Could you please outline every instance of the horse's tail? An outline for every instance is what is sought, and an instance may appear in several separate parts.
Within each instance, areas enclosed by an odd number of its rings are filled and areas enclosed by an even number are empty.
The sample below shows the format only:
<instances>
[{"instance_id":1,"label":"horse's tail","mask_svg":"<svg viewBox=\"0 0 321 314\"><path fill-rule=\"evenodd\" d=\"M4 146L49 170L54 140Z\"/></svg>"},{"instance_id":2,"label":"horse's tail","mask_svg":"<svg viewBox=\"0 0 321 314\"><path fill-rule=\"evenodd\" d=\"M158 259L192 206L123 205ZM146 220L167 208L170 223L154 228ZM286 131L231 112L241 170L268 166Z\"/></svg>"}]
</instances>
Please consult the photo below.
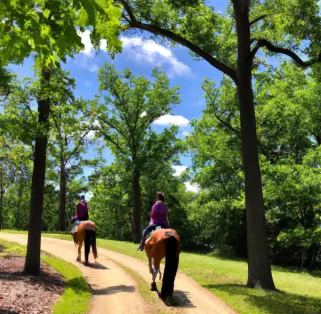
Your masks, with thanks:
<instances>
[{"instance_id":1,"label":"horse's tail","mask_svg":"<svg viewBox=\"0 0 321 314\"><path fill-rule=\"evenodd\" d=\"M165 298L164 299L168 296L172 296L174 289L174 283L178 267L179 261L178 246L179 244L175 236L172 236L167 239L166 258L165 263L165 267L161 292L161 298Z\"/></svg>"},{"instance_id":2,"label":"horse's tail","mask_svg":"<svg viewBox=\"0 0 321 314\"><path fill-rule=\"evenodd\" d=\"M95 259L97 259L98 255L97 253L96 240L96 231L93 231L92 238L92 242L91 242L93 253Z\"/></svg>"}]
</instances>

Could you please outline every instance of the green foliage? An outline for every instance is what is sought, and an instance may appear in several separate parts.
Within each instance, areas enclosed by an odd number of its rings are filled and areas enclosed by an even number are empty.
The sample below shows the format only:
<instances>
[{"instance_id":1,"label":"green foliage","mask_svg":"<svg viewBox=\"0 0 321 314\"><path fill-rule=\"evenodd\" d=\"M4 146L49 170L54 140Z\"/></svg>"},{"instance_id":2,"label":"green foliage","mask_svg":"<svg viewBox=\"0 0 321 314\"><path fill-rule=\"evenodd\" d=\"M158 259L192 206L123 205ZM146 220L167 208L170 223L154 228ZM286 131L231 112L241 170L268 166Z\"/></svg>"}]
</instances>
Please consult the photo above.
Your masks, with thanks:
<instances>
[{"instance_id":1,"label":"green foliage","mask_svg":"<svg viewBox=\"0 0 321 314\"><path fill-rule=\"evenodd\" d=\"M120 29L120 9L113 6L111 0L101 0L97 1L87 0L79 0L75 1L63 0L56 0L52 1L42 0L29 0L23 1L11 0L9 1L4 1L0 3L0 31L2 35L0 42L1 51L0 64L1 69L9 63L20 63L33 52L36 53L37 66L48 66L66 60L66 56L72 56L79 52L83 45L77 29L79 27L83 28L91 26L96 26L99 39L106 39L108 50L112 53L118 52L121 49L118 37ZM105 24L103 25L97 22L103 15L105 19Z\"/></svg>"},{"instance_id":2,"label":"green foliage","mask_svg":"<svg viewBox=\"0 0 321 314\"><path fill-rule=\"evenodd\" d=\"M271 255L273 262L315 268L321 249L321 244L319 235L321 194L319 177L320 153L319 130L315 124L319 105L319 97L316 71L308 75L292 65L283 64L278 70L272 69L262 72L256 72L255 92L256 96L256 112L258 136L258 148L260 152L260 160L268 230L271 248ZM213 83L206 79L203 86L207 105L200 120L193 122L195 129L188 142L193 152L194 179L205 189L197 198L195 203L190 205L190 211L194 221L198 222L201 242L224 251L228 250L245 257L246 249L245 219L243 187L242 162L240 154L239 119L235 89L229 80L223 79L221 88L217 89ZM270 71L277 71L273 78Z\"/></svg>"},{"instance_id":3,"label":"green foliage","mask_svg":"<svg viewBox=\"0 0 321 314\"><path fill-rule=\"evenodd\" d=\"M123 73L117 72L113 66L106 64L104 69L100 70L99 77L102 102L97 99L88 111L96 118L96 125L92 128L97 132L97 136L102 136L114 155L117 163L99 172L99 179L103 176L108 176L95 188L94 207L95 217L101 221L102 214L107 212L113 218L103 223L108 224L109 228L104 228L105 234L120 239L128 239L129 223L133 220L136 213L132 208L136 206L142 206L143 217L147 217L155 197L157 187L172 194L170 179L164 179L167 175L171 178L173 173L172 164L179 162L178 153L183 151L183 142L177 138L178 128L173 126L160 133L155 132L151 126L162 115L170 113L171 106L179 103L178 87L170 88L167 76L157 69L153 70L151 81L141 76L135 77L128 68ZM133 196L135 187L139 192L139 197L142 197L142 204L135 205ZM133 182L135 175L138 179L138 183ZM158 184L163 180L163 184Z\"/></svg>"}]
</instances>

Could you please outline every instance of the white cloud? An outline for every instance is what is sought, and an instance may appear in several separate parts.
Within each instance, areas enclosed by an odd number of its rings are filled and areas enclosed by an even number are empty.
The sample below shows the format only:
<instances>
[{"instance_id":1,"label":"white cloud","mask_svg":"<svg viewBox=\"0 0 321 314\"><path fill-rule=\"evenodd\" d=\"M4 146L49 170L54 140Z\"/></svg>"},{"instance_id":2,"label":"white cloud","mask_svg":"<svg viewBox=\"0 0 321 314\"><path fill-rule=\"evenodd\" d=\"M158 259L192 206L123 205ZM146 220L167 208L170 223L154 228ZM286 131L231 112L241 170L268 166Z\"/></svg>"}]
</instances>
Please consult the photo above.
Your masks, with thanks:
<instances>
[{"instance_id":1,"label":"white cloud","mask_svg":"<svg viewBox=\"0 0 321 314\"><path fill-rule=\"evenodd\" d=\"M85 46L83 50L80 52L83 54L90 57L94 56L94 51L93 46L91 42L90 36L90 32L91 31L87 30L83 32L78 31L78 35L81 37L81 41L84 46Z\"/></svg>"},{"instance_id":2,"label":"white cloud","mask_svg":"<svg viewBox=\"0 0 321 314\"><path fill-rule=\"evenodd\" d=\"M147 62L155 66L159 66L170 65L170 74L183 76L186 75L191 74L191 69L185 64L179 61L172 52L171 50L159 44L152 40L145 40L139 37L120 37L123 43L123 47L124 51L127 51L132 58L140 62Z\"/></svg>"},{"instance_id":3,"label":"white cloud","mask_svg":"<svg viewBox=\"0 0 321 314\"><path fill-rule=\"evenodd\" d=\"M90 191L86 193L85 192L85 197L86 201L88 201L95 195Z\"/></svg>"},{"instance_id":4,"label":"white cloud","mask_svg":"<svg viewBox=\"0 0 321 314\"><path fill-rule=\"evenodd\" d=\"M123 43L123 47L124 51L129 53L130 57L140 62L147 62L154 66L160 66L169 65L170 75L178 75L185 76L191 74L191 69L185 64L178 60L171 50L157 43L152 40L145 40L139 37L120 37ZM93 58L95 53L95 50L91 42L89 29L82 32L78 31L78 34L81 38L84 48L80 53L86 57ZM107 45L106 40L101 40L100 45L100 50L107 51ZM92 71L97 71L97 69L92 67L85 67ZM84 63L86 65L87 61L86 59Z\"/></svg>"},{"instance_id":5,"label":"white cloud","mask_svg":"<svg viewBox=\"0 0 321 314\"><path fill-rule=\"evenodd\" d=\"M183 134L182 135L185 137L189 136L191 133L192 132L185 131L181 133Z\"/></svg>"},{"instance_id":6,"label":"white cloud","mask_svg":"<svg viewBox=\"0 0 321 314\"><path fill-rule=\"evenodd\" d=\"M142 118L146 116L147 115L146 111L145 111L141 113L140 118Z\"/></svg>"},{"instance_id":7,"label":"white cloud","mask_svg":"<svg viewBox=\"0 0 321 314\"><path fill-rule=\"evenodd\" d=\"M172 167L175 171L174 176L179 176L188 168L185 166L172 166Z\"/></svg>"},{"instance_id":8,"label":"white cloud","mask_svg":"<svg viewBox=\"0 0 321 314\"><path fill-rule=\"evenodd\" d=\"M86 136L86 138L91 139L93 139L95 137L96 133L96 131L91 130L91 132L90 130Z\"/></svg>"},{"instance_id":9,"label":"white cloud","mask_svg":"<svg viewBox=\"0 0 321 314\"><path fill-rule=\"evenodd\" d=\"M167 125L171 124L176 125L182 127L188 126L189 124L189 120L180 115L176 115L166 114L155 120L153 124L160 125Z\"/></svg>"},{"instance_id":10,"label":"white cloud","mask_svg":"<svg viewBox=\"0 0 321 314\"><path fill-rule=\"evenodd\" d=\"M90 36L90 32L89 30L83 31L85 32L78 31L78 34L81 38L81 40L84 46L85 46L83 50L80 53L85 55L89 57L94 57L95 50L91 42ZM104 51L107 51L107 43L105 39L102 39L100 42L100 49Z\"/></svg>"},{"instance_id":11,"label":"white cloud","mask_svg":"<svg viewBox=\"0 0 321 314\"><path fill-rule=\"evenodd\" d=\"M191 191L195 193L198 193L200 191L200 187L196 184L192 184L191 182L186 182L184 183L187 191Z\"/></svg>"}]
</instances>

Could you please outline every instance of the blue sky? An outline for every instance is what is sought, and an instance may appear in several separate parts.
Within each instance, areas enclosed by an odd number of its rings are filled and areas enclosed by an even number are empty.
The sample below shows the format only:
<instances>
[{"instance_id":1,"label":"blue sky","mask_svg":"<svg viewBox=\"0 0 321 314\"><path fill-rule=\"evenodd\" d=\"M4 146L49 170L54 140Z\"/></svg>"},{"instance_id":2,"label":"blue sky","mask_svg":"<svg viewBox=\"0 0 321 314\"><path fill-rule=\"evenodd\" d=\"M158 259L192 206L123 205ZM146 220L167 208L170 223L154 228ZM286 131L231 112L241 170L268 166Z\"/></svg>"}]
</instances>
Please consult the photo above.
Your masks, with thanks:
<instances>
[{"instance_id":1,"label":"blue sky","mask_svg":"<svg viewBox=\"0 0 321 314\"><path fill-rule=\"evenodd\" d=\"M189 53L188 49L181 47L172 48L165 45L162 45L147 38L149 34L138 32L130 37L123 37L123 52L117 55L113 61L104 50L104 43L102 43L102 49L98 56L92 48L89 37L89 31L85 31L82 35L82 40L86 48L73 59L69 59L63 69L69 70L71 77L76 79L77 86L75 92L76 96L82 96L83 98L90 99L98 92L98 84L97 79L98 69L106 62L112 63L116 66L117 70L121 71L128 67L136 75L150 76L154 66L161 67L168 75L173 86L180 86L181 103L175 107L172 111L173 116L162 117L154 127L155 129L160 131L171 123L176 124L180 126L180 136L182 137L192 130L188 123L194 118L200 118L205 105L201 85L205 77L208 77L215 81L219 82L221 78L220 72L210 66L207 62L193 60ZM33 77L33 60L30 58L25 60L23 65L10 67L21 77ZM209 1L215 6L215 11L225 12L227 0L213 1ZM188 156L181 156L181 163L183 167L177 167L179 172L190 165L191 161ZM109 164L114 159L110 152L106 148L105 156ZM88 158L94 157L95 153L92 150L85 155ZM87 175L91 170L85 169ZM187 185L189 189L193 187Z\"/></svg>"}]
</instances>

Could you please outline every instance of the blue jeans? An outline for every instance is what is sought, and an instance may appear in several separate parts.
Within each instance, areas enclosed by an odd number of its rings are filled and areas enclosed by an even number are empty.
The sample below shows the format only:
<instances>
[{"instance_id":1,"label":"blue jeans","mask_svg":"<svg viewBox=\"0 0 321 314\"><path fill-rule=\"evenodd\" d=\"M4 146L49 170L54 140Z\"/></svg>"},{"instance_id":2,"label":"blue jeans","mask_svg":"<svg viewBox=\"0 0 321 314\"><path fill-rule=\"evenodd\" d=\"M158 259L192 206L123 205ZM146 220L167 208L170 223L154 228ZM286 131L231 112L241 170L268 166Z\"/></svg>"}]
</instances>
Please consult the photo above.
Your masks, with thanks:
<instances>
[{"instance_id":1,"label":"blue jeans","mask_svg":"<svg viewBox=\"0 0 321 314\"><path fill-rule=\"evenodd\" d=\"M146 228L144 230L142 234L142 239L140 244L139 249L140 250L142 251L144 248L145 243L147 234L151 231L157 226L161 226L163 228L167 228L169 227L162 224L152 224L150 225Z\"/></svg>"}]
</instances>

